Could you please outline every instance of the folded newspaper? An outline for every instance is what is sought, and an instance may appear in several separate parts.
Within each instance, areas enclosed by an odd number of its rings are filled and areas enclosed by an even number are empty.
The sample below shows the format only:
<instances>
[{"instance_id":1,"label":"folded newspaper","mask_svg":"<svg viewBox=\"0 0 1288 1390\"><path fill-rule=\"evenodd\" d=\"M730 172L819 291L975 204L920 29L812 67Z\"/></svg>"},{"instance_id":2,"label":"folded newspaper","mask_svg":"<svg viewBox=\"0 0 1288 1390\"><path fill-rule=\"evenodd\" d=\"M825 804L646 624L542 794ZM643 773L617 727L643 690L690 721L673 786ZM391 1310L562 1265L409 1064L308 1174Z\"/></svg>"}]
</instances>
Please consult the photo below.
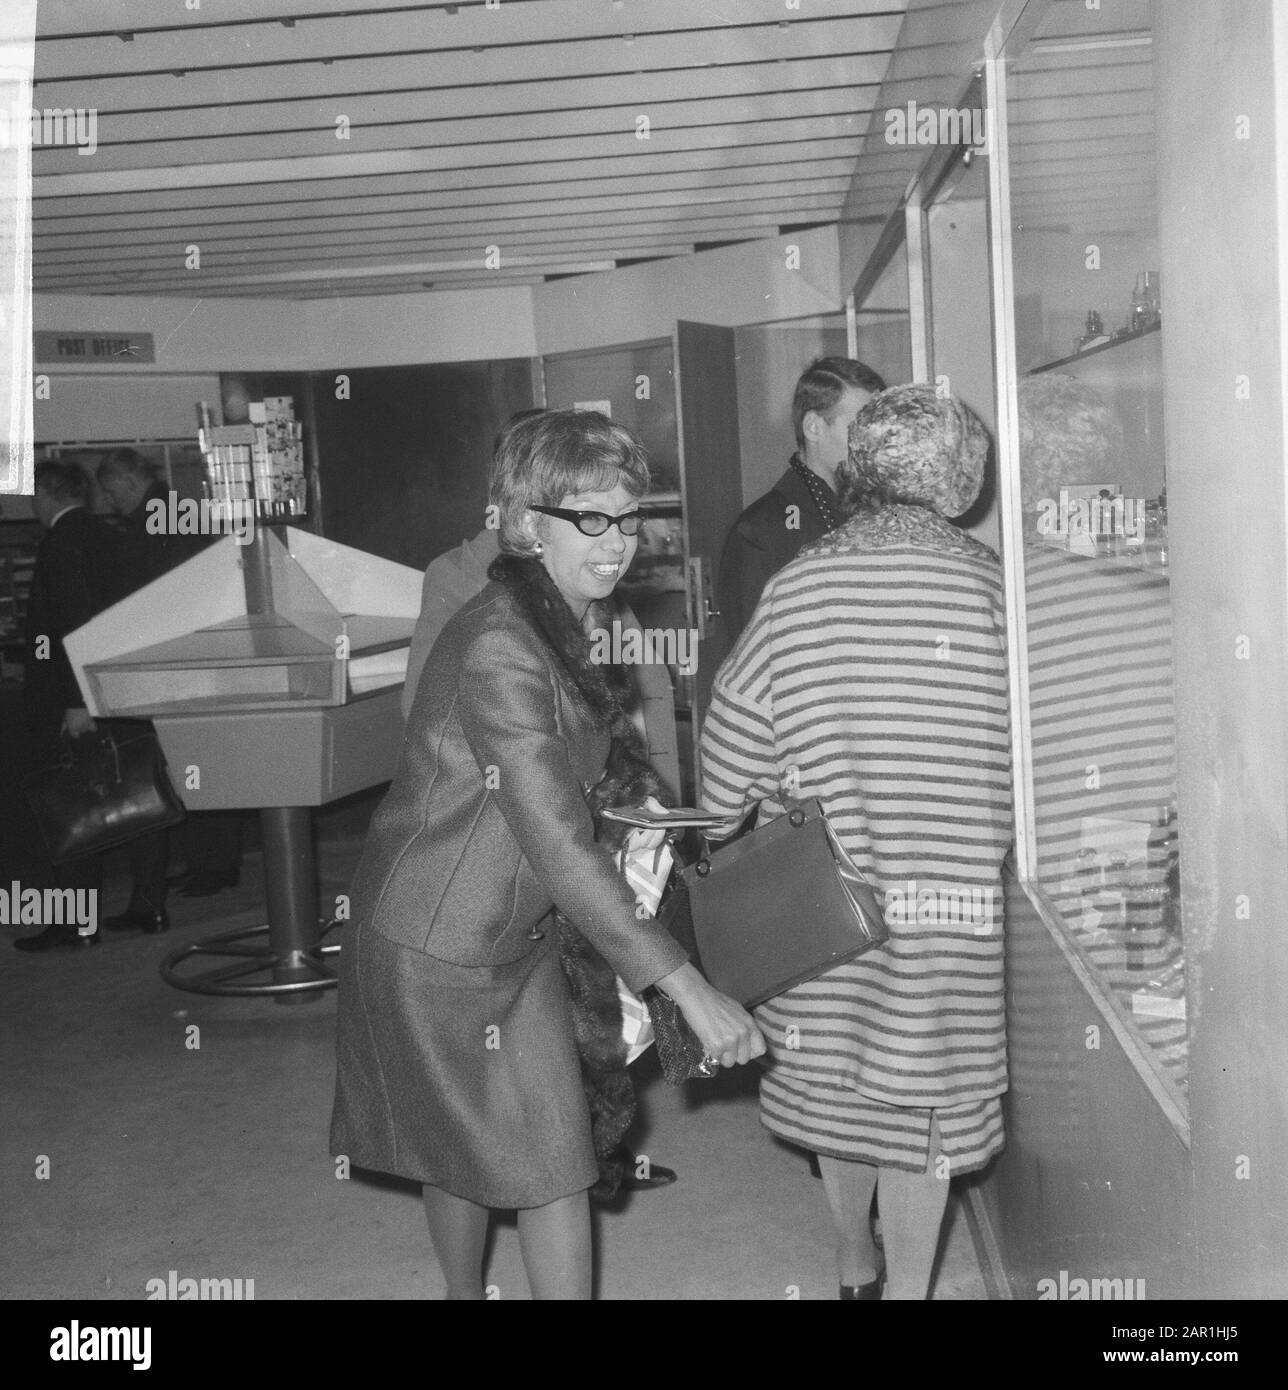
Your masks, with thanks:
<instances>
[{"instance_id":1,"label":"folded newspaper","mask_svg":"<svg viewBox=\"0 0 1288 1390\"><path fill-rule=\"evenodd\" d=\"M607 819L644 829L695 827L720 831L719 839L737 828L745 818L745 814L730 815L705 812L695 808L684 807L654 810L644 806L605 808L600 814Z\"/></svg>"}]
</instances>

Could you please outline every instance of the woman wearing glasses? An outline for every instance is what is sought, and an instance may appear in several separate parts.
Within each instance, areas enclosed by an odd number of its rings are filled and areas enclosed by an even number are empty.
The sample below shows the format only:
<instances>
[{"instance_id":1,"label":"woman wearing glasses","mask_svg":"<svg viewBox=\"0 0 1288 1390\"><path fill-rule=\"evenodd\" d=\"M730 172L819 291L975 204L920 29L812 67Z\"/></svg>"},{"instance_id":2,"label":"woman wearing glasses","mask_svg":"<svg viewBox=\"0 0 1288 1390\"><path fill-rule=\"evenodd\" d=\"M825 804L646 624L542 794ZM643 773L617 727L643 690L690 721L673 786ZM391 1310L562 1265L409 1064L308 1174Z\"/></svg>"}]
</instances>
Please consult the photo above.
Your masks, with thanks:
<instances>
[{"instance_id":1,"label":"woman wearing glasses","mask_svg":"<svg viewBox=\"0 0 1288 1390\"><path fill-rule=\"evenodd\" d=\"M554 948L551 909L557 907L634 991L656 983L676 1000L710 1056L726 1067L748 1061L765 1050L757 1025L740 1006L711 988L661 926L637 915L634 899L595 834L587 797L607 775L621 779L637 748L623 711L624 673L592 662L589 632L611 625L610 596L634 557L649 470L634 436L594 412L549 412L514 425L498 449L490 494L502 549L487 587L445 626L412 705L399 771L374 820L353 887L354 929L342 952L337 1091L331 1146L357 1164L421 1181L429 1228L451 1300L483 1298L482 1266L489 1208L517 1209L524 1266L535 1298L588 1298L592 1284L588 1191L598 1175L565 983Z\"/></svg>"}]
</instances>

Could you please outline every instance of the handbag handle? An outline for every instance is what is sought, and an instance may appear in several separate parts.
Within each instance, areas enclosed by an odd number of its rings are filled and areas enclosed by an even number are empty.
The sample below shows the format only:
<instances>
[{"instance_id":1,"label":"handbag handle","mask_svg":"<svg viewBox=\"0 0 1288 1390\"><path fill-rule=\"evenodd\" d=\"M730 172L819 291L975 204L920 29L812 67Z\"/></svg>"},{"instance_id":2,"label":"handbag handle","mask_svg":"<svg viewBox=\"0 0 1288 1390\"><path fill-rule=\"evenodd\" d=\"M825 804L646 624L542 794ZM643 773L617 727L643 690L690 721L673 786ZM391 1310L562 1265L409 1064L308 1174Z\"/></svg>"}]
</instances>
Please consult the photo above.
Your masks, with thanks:
<instances>
[{"instance_id":1,"label":"handbag handle","mask_svg":"<svg viewBox=\"0 0 1288 1390\"><path fill-rule=\"evenodd\" d=\"M89 750L88 743L80 761L88 762L91 757L106 759L110 758L110 774L103 780L105 786L108 781L113 785L119 785L122 780L119 745L111 732L101 731L75 736L65 732L60 735L60 747L59 764L68 770L77 764L78 745L89 739L93 739L93 751Z\"/></svg>"},{"instance_id":2,"label":"handbag handle","mask_svg":"<svg viewBox=\"0 0 1288 1390\"><path fill-rule=\"evenodd\" d=\"M759 824L760 810L764 804L763 800L752 804L739 822L734 832L714 842L705 830L700 832L704 847L702 854L695 865L695 871L704 878L710 871L710 856L716 850L733 843ZM778 803L783 806L785 815L794 828L801 828L807 818L809 801L815 798L804 799L788 796L780 799Z\"/></svg>"}]
</instances>

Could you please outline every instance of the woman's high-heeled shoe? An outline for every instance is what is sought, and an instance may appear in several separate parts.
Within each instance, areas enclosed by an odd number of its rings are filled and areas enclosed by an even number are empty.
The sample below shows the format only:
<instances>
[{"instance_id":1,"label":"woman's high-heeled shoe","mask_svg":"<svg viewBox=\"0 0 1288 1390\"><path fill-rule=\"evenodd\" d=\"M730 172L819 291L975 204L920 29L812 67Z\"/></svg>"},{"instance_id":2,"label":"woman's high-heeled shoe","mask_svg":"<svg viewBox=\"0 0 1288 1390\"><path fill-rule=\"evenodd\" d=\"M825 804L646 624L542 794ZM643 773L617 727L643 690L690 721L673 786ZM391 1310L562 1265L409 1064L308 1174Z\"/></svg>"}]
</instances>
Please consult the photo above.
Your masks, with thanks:
<instances>
[{"instance_id":1,"label":"woman's high-heeled shoe","mask_svg":"<svg viewBox=\"0 0 1288 1390\"><path fill-rule=\"evenodd\" d=\"M839 1287L839 1298L843 1301L881 1301L885 1280L885 1274L884 1269L875 1279L867 1283L856 1286L847 1285L842 1283Z\"/></svg>"}]
</instances>

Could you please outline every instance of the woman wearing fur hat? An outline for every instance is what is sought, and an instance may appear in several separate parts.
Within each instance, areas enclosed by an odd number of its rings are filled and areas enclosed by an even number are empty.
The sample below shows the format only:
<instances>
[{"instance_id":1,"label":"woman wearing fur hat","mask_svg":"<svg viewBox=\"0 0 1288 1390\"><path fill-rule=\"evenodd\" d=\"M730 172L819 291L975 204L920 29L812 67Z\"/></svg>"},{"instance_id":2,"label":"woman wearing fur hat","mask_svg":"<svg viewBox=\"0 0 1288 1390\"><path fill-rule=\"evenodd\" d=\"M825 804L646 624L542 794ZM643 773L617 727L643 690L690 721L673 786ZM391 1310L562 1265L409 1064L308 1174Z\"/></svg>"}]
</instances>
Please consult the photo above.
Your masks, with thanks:
<instances>
[{"instance_id":1,"label":"woman wearing fur hat","mask_svg":"<svg viewBox=\"0 0 1288 1390\"><path fill-rule=\"evenodd\" d=\"M771 579L755 615L717 677L702 741L704 804L725 813L765 800L762 816L780 814L782 797L819 798L841 842L884 897L889 942L759 1007L771 1060L761 1085L761 1120L775 1134L816 1154L835 1223L842 1298L879 1299L883 1279L867 1216L878 1184L886 1261L885 1298L926 1298L951 1176L982 1167L1004 1142L1000 1098L1005 1088L1001 864L1013 838L1000 566L995 552L952 524L979 495L988 445L983 427L965 407L924 385L889 388L869 400L851 427L849 455L838 471L839 496L848 519Z\"/></svg>"},{"instance_id":2,"label":"woman wearing fur hat","mask_svg":"<svg viewBox=\"0 0 1288 1390\"><path fill-rule=\"evenodd\" d=\"M372 824L353 888L354 928L342 954L333 1150L357 1164L421 1181L431 1237L452 1299L482 1299L482 1266L489 1208L516 1208L525 1269L536 1298L589 1298L592 1281L588 1191L599 1175L568 990L558 957L555 909L634 991L655 983L674 998L710 1056L725 1067L747 1062L765 1050L758 1028L742 1008L710 987L656 921L643 919L606 846L596 842L590 800L642 799L654 786L623 708L627 674L593 662L588 633L610 621L606 603L633 558L648 468L634 436L594 412L550 412L518 423L506 436L495 461L491 499L499 514L502 554L491 570L492 582L445 626L413 702L399 771Z\"/></svg>"}]
</instances>

